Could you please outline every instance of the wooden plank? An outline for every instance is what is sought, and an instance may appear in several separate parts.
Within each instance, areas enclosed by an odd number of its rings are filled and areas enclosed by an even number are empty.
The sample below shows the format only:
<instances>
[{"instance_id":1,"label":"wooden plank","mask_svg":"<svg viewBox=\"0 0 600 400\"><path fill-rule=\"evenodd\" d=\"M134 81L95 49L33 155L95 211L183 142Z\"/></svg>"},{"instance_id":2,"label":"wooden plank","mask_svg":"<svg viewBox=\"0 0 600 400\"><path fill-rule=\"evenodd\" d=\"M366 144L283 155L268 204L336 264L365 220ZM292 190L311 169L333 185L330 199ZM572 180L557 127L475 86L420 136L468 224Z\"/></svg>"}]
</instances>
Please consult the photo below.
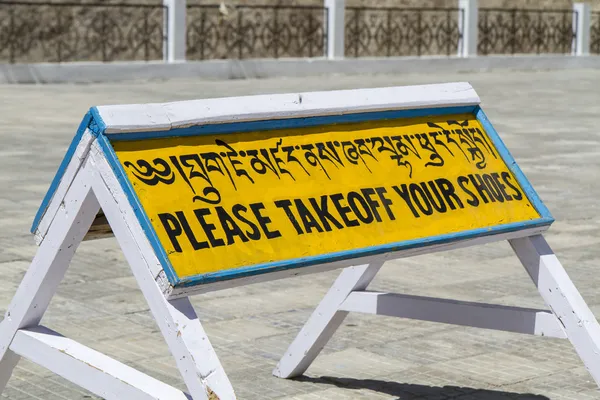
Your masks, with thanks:
<instances>
[{"instance_id":1,"label":"wooden plank","mask_svg":"<svg viewBox=\"0 0 600 400\"><path fill-rule=\"evenodd\" d=\"M66 194L48 231L22 281L8 308L4 319L0 325L0 393L3 390L19 359L9 349L10 344L17 331L22 328L38 325L59 285L77 248L90 226L99 209L99 204L92 192L90 184L91 177L84 171L80 170Z\"/></svg>"},{"instance_id":2,"label":"wooden plank","mask_svg":"<svg viewBox=\"0 0 600 400\"><path fill-rule=\"evenodd\" d=\"M365 289L383 265L384 261L381 257L373 257L370 264L360 265L344 269L326 295L320 303L279 362L273 372L276 377L287 378L301 375L311 364L341 324L347 315L347 311L340 310L340 306L352 291Z\"/></svg>"},{"instance_id":3,"label":"wooden plank","mask_svg":"<svg viewBox=\"0 0 600 400\"><path fill-rule=\"evenodd\" d=\"M319 116L390 110L400 110L432 107L473 106L480 104L480 99L469 83L459 82L429 85L300 93L250 96L230 98L207 99L160 104L152 104L101 106L97 107L98 112L106 126L105 134L163 130L196 125Z\"/></svg>"},{"instance_id":4,"label":"wooden plank","mask_svg":"<svg viewBox=\"0 0 600 400\"><path fill-rule=\"evenodd\" d=\"M323 272L338 269L348 268L354 265L368 264L373 257L369 256L316 265L311 267L291 269L265 274L245 277L229 280L215 282L210 284L185 287L173 288L167 295L168 299L172 299L242 286L274 280ZM549 226L541 226L503 234L478 237L440 245L416 248L383 254L379 255L380 259L385 260L391 260L411 257L419 255L446 251L473 246L532 235L538 234L547 230Z\"/></svg>"},{"instance_id":5,"label":"wooden plank","mask_svg":"<svg viewBox=\"0 0 600 400\"><path fill-rule=\"evenodd\" d=\"M146 235L140 227L139 233L136 227L139 223L128 198L123 192L122 187L115 176L110 166L105 158L104 152L97 141L91 146L90 153L90 163L94 166L96 179L98 179L105 184L100 186L101 194L108 190L114 203L105 203L112 206L116 203L121 215L125 220L129 228L135 232L135 235L141 234L144 237L139 237L136 242L142 252L149 254L154 252L150 245L147 249L142 242L147 241ZM147 266L155 279L158 279L159 275L164 274L161 264L157 259L155 263L148 263ZM166 295L170 289L170 285L160 287ZM110 210L103 208L103 213L108 222L107 214Z\"/></svg>"},{"instance_id":6,"label":"wooden plank","mask_svg":"<svg viewBox=\"0 0 600 400\"><path fill-rule=\"evenodd\" d=\"M540 235L530 237L510 240L510 244L532 279L545 302L551 309L563 326L568 338L596 383L600 386L600 325L569 277L562 265L544 238Z\"/></svg>"},{"instance_id":7,"label":"wooden plank","mask_svg":"<svg viewBox=\"0 0 600 400\"><path fill-rule=\"evenodd\" d=\"M561 324L556 318L551 311L454 300L390 293L363 291L355 291L349 295L340 307L340 310L413 319L427 321L458 325L552 337L559 338L567 338Z\"/></svg>"},{"instance_id":8,"label":"wooden plank","mask_svg":"<svg viewBox=\"0 0 600 400\"><path fill-rule=\"evenodd\" d=\"M111 358L42 326L38 326L30 329L22 329L18 331L10 347L13 352L42 366L102 398L109 400L188 400L192 397L179 390L157 380Z\"/></svg>"},{"instance_id":9,"label":"wooden plank","mask_svg":"<svg viewBox=\"0 0 600 400\"><path fill-rule=\"evenodd\" d=\"M160 266L155 254L133 211L103 154L99 148L92 146L91 156L97 172L92 182L94 190L144 296L149 306L154 318L174 357L179 370L194 400L204 400L213 399L230 400L236 398L233 389L203 328L190 302L187 297L169 301L165 298L162 287L157 283L156 266Z\"/></svg>"},{"instance_id":10,"label":"wooden plank","mask_svg":"<svg viewBox=\"0 0 600 400\"><path fill-rule=\"evenodd\" d=\"M86 235L83 240L85 241L99 239L114 236L112 229L109 224L102 210L101 209L95 218L90 229Z\"/></svg>"},{"instance_id":11,"label":"wooden plank","mask_svg":"<svg viewBox=\"0 0 600 400\"><path fill-rule=\"evenodd\" d=\"M77 173L80 169L94 139L93 135L87 128L81 138L69 163L62 176L58 186L46 208L42 217L34 233L34 239L39 246L46 236L50 226L58 212L63 200L73 181Z\"/></svg>"},{"instance_id":12,"label":"wooden plank","mask_svg":"<svg viewBox=\"0 0 600 400\"><path fill-rule=\"evenodd\" d=\"M519 182L512 196L504 189L511 187L514 176L506 170L508 157L503 152L504 147L491 128L487 138L481 121L488 121L476 106L465 106L457 110L452 108L424 109L413 108L401 113L346 115L333 116L340 123L353 123L342 130L323 131L310 125L332 123L332 118L297 119L282 121L266 120L253 125L249 123L217 125L182 131L163 132L159 135L148 132L137 133L133 136L127 133L99 137L99 141L106 153L107 158L156 254L168 280L176 289L164 291L169 299L203 292L204 288L193 291L190 286L203 286L219 281L229 281L219 288L255 281L253 276L289 269L288 277L296 275L296 269L326 263L403 249L409 254L417 247L432 247L436 244L489 235L498 235L497 240L508 238L504 233L526 229L532 226L544 226L539 230L534 229L520 234L537 233L546 229L553 220L547 215L538 213L536 200L523 195L528 189L527 182ZM202 154L207 150L219 157L220 146L229 145L218 138L226 133L234 145L242 143L251 147L230 148L242 158L255 151L252 144L263 140L245 141L246 129L264 129L253 133L267 140L273 139L271 129L291 128L277 140L277 146L282 145L283 138L289 139L291 145L307 136L299 134L294 125L305 128L333 147L349 139L348 132L354 132L359 143L375 142L396 133L405 138L417 138L422 131L435 127L441 131L428 133L431 140L443 131L461 135L469 130L456 130L456 120L462 121L460 125L480 134L481 160L476 164L467 156L469 148L461 148L465 158L449 150L448 157L455 157L457 165L450 168L451 176L436 168L428 168L430 163L413 151L414 156L420 160L419 164L395 160L396 156L390 156L392 163L368 167L365 160L366 169L350 160L339 165L358 165L362 173L336 168L346 174L334 179L332 170L323 174L299 170L302 178L307 179L309 184L318 177L318 186L327 187L331 193L321 194L321 207L334 208L341 201L351 201L357 210L361 207L357 201L365 204L370 195L362 192L376 189L364 189L373 184L381 185L380 199L371 199L372 205L365 208L365 221L375 218L378 224L363 221L360 216L357 222L340 215L344 224L338 226L337 219L332 229L326 219L322 226L318 222L303 228L293 220L299 216L308 219L312 212L305 207L309 200L316 202L319 196L302 200L304 183L297 185L297 192L291 193L291 186L280 184L284 176L277 172L261 174L269 177L259 184L267 188L278 188L278 192L257 190L258 180L238 170L238 175L247 177L237 182L231 174L230 183L215 184L222 187L200 187L205 184L198 180L190 181L182 166L190 146L198 146L194 153ZM263 218L246 207L253 204L263 204L278 240L272 241L259 231L250 238L243 232L233 235L224 224L225 216L245 212L240 207L245 207L251 215L250 226L259 226L252 220ZM409 177L414 173L424 181L386 187L391 171L400 166L410 167ZM473 88L460 84L435 86L435 91L453 93L459 97ZM152 113L156 111L156 105L135 111L135 106L126 107L132 114L132 122L139 116L157 122L159 118L153 119ZM223 215L215 229L216 238L204 228L204 218L197 215L204 212L212 218ZM477 179L491 182L505 180L497 191L484 187L479 192L481 199L476 196ZM392 127L399 132L391 133L388 118L411 118L420 115L417 122ZM428 200L445 186L463 195L454 194L444 200L440 194L438 206ZM427 91L421 88L390 88L405 96L396 102L410 102L412 92ZM164 175L169 175L169 179L147 178L156 168L150 166L153 162L164 163ZM422 224L420 218L438 212L446 216L433 224ZM333 108L344 100L332 100L328 93L317 93L314 101L328 100ZM471 221L472 214L465 209L481 206L486 210L477 221ZM406 229L397 231L396 212L406 219ZM198 212L196 201L220 204ZM389 218L381 218L377 209L385 203ZM361 264L362 261L336 264L330 266L337 268ZM118 109L108 108L110 118L117 118ZM340 229L357 224L363 229L362 233L354 229ZM395 191L394 200L386 198L381 194ZM248 193L259 194L268 192L269 196L252 198ZM245 170L255 164L233 163ZM211 134L199 142L195 135ZM381 158L373 156L374 160L390 160L383 153ZM222 245L220 236L227 235L227 244ZM488 168L490 173L481 177L482 168ZM363 101L379 101L374 95ZM384 93L386 89L379 89L369 94ZM444 121L431 122L434 115ZM359 97L366 94L358 90L354 94ZM159 136L166 136L159 140L149 140ZM148 146L143 144L143 138L148 139ZM467 201L464 195L475 196ZM463 214L458 219L453 212ZM246 251L249 245L256 251ZM396 252L395 256L403 256L403 252ZM357 183L359 175L365 180ZM287 103L281 98L282 108ZM355 184L350 192L349 183ZM240 129L230 133L227 129ZM380 174L375 177L376 169Z\"/></svg>"}]
</instances>

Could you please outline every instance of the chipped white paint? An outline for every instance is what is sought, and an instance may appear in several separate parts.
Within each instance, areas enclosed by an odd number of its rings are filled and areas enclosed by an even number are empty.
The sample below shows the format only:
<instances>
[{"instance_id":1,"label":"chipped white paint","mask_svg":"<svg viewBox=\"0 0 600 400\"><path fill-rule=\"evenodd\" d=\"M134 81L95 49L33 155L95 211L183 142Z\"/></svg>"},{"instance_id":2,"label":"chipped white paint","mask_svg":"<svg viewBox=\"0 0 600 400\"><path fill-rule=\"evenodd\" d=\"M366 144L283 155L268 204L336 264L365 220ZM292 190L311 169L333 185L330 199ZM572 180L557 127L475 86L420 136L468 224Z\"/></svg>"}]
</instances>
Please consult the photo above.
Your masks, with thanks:
<instances>
[{"instance_id":1,"label":"chipped white paint","mask_svg":"<svg viewBox=\"0 0 600 400\"><path fill-rule=\"evenodd\" d=\"M285 277L337 268L345 268L274 370L276 376L287 378L302 374L310 365L350 311L407 318L563 338L568 337L596 381L600 385L600 326L541 235L547 226L490 236L484 236L445 244L335 262L298 270L291 270L188 288L172 288L153 249L99 144L90 132L85 132L36 231L40 246L0 326L0 392L4 388L21 356L41 365L100 396L109 399L160 399L231 400L237 397L188 298L192 294ZM186 394L39 325L78 245L83 239L101 208L125 256L190 393ZM109 134L172 129L193 125L342 114L375 111L457 106L476 106L480 100L467 82L439 85L218 99L178 103L98 107ZM551 311L502 306L390 293L367 292L367 287L386 260L476 245L499 240L509 240Z\"/></svg>"},{"instance_id":2,"label":"chipped white paint","mask_svg":"<svg viewBox=\"0 0 600 400\"><path fill-rule=\"evenodd\" d=\"M180 390L174 388L98 352L42 326L38 326L30 329L22 329L18 331L10 347L12 351L46 368L102 398L109 400L188 400L188 396Z\"/></svg>"},{"instance_id":3,"label":"chipped white paint","mask_svg":"<svg viewBox=\"0 0 600 400\"><path fill-rule=\"evenodd\" d=\"M0 392L3 390L19 359L9 348L12 341L18 330L22 328L33 327L38 325L61 281L78 246L87 232L100 207L91 190L91 178L86 171L80 171L67 191L61 206L48 230L47 238L42 242L15 295L7 310L4 320L0 324Z\"/></svg>"},{"instance_id":4,"label":"chipped white paint","mask_svg":"<svg viewBox=\"0 0 600 400\"><path fill-rule=\"evenodd\" d=\"M542 235L510 240L510 244L537 287L543 299L564 327L566 334L594 380L600 387L600 325L569 277L562 265Z\"/></svg>"},{"instance_id":5,"label":"chipped white paint","mask_svg":"<svg viewBox=\"0 0 600 400\"><path fill-rule=\"evenodd\" d=\"M288 378L300 375L306 370L335 331L347 313L351 311L498 330L569 339L595 381L600 387L600 326L594 316L541 234L531 234L524 237L507 239L531 277L550 310L540 310L400 294L365 291L363 285L354 285L355 280L363 276L353 268L344 270L291 345L273 372L276 377ZM367 275L370 282L374 275Z\"/></svg>"},{"instance_id":6,"label":"chipped white paint","mask_svg":"<svg viewBox=\"0 0 600 400\"><path fill-rule=\"evenodd\" d=\"M67 188L62 204L50 225L48 231L0 326L0 392L4 388L21 356L41 365L100 396L109 399L160 399L231 400L236 398L230 383L206 335L188 298L167 300L165 289L156 282L163 282L160 265L128 202L96 141L91 146L71 185ZM191 396L158 381L78 343L40 326L39 323L62 278L78 245L83 239L100 208L102 208L139 284L154 317L174 357Z\"/></svg>"},{"instance_id":7,"label":"chipped white paint","mask_svg":"<svg viewBox=\"0 0 600 400\"><path fill-rule=\"evenodd\" d=\"M418 296L401 294L363 291L353 291L340 306L339 310L413 319L427 321L505 331L561 338L566 338L562 325L550 311L544 310L515 307Z\"/></svg>"},{"instance_id":8,"label":"chipped white paint","mask_svg":"<svg viewBox=\"0 0 600 400\"><path fill-rule=\"evenodd\" d=\"M319 305L315 310L294 341L283 356L273 372L274 375L283 378L287 378L301 375L310 365L347 316L348 312L340 309L340 307L349 294L356 290L365 290L384 263L384 259L377 257L369 264L361 265L344 269Z\"/></svg>"},{"instance_id":9,"label":"chipped white paint","mask_svg":"<svg viewBox=\"0 0 600 400\"><path fill-rule=\"evenodd\" d=\"M97 107L101 117L106 125L106 134L165 130L197 125L319 116L379 111L478 105L481 101L472 86L465 82L441 84L337 91L249 96L230 98L207 99L160 104L101 106Z\"/></svg>"},{"instance_id":10,"label":"chipped white paint","mask_svg":"<svg viewBox=\"0 0 600 400\"><path fill-rule=\"evenodd\" d=\"M213 393L221 400L236 399L233 389L193 308L187 297L174 300L167 300L161 287L157 285L155 267L160 264L137 219L132 220L134 214L128 201L124 201L124 195L108 163L98 149L94 149L91 153L97 175L93 182L94 191L120 245L161 332L167 343L190 393L194 399L204 400L208 398L208 393Z\"/></svg>"},{"instance_id":11,"label":"chipped white paint","mask_svg":"<svg viewBox=\"0 0 600 400\"><path fill-rule=\"evenodd\" d=\"M164 30L167 30L166 40L167 42L165 47L163 56L164 60L171 63L176 62L184 62L186 59L186 47L187 31L186 27L187 23L186 18L187 8L187 4L186 0L163 0L163 5L167 8L165 26Z\"/></svg>"},{"instance_id":12,"label":"chipped white paint","mask_svg":"<svg viewBox=\"0 0 600 400\"><path fill-rule=\"evenodd\" d=\"M62 177L60 182L39 223L34 234L36 244L40 245L48 231L49 227L57 213L60 206L67 192L84 160L91 145L95 138L90 131L86 129Z\"/></svg>"}]
</instances>

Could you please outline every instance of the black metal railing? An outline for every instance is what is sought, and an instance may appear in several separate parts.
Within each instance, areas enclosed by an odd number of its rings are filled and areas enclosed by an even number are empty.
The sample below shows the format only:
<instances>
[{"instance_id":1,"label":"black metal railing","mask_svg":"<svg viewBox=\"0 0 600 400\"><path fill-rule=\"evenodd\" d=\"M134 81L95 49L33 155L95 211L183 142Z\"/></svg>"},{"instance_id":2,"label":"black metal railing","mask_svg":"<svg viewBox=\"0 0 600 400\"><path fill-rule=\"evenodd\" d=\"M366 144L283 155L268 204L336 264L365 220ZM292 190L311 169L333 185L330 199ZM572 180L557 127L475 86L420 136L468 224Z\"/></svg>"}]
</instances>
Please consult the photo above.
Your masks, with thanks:
<instances>
[{"instance_id":1,"label":"black metal railing","mask_svg":"<svg viewBox=\"0 0 600 400\"><path fill-rule=\"evenodd\" d=\"M600 12L591 12L591 19L590 24L591 22L590 35L590 52L593 54L600 54Z\"/></svg>"},{"instance_id":2,"label":"black metal railing","mask_svg":"<svg viewBox=\"0 0 600 400\"><path fill-rule=\"evenodd\" d=\"M464 16L462 10L451 8L414 9L410 8L380 8L348 7L346 11L345 32L345 55L349 57L386 56L456 55L462 43L462 33L461 28Z\"/></svg>"},{"instance_id":3,"label":"black metal railing","mask_svg":"<svg viewBox=\"0 0 600 400\"><path fill-rule=\"evenodd\" d=\"M109 61L152 60L163 59L163 51L165 47L166 8L161 5L133 4L32 3L8 1L0 3L0 62L18 63L23 62Z\"/></svg>"},{"instance_id":4,"label":"black metal railing","mask_svg":"<svg viewBox=\"0 0 600 400\"><path fill-rule=\"evenodd\" d=\"M187 59L194 60L239 58L323 57L326 53L327 29L327 10L322 7L288 6L240 6L234 7L195 5L187 5Z\"/></svg>"},{"instance_id":5,"label":"black metal railing","mask_svg":"<svg viewBox=\"0 0 600 400\"><path fill-rule=\"evenodd\" d=\"M494 54L571 53L576 36L576 12L572 10L544 10L520 9L481 8L479 12L478 31L478 54L483 55Z\"/></svg>"}]
</instances>

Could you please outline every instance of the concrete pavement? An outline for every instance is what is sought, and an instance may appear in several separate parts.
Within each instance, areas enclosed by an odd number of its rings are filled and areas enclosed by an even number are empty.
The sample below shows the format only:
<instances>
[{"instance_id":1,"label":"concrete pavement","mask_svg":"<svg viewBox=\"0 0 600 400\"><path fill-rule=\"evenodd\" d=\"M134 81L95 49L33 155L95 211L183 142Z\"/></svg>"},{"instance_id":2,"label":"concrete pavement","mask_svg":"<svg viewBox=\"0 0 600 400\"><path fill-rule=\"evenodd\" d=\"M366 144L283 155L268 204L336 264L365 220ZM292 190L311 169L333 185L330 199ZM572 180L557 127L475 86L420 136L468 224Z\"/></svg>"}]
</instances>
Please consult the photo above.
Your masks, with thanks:
<instances>
[{"instance_id":1,"label":"concrete pavement","mask_svg":"<svg viewBox=\"0 0 600 400\"><path fill-rule=\"evenodd\" d=\"M482 98L483 107L517 161L557 220L546 237L594 313L600 317L600 183L600 70L553 71L457 74L332 77L227 81L176 80L117 84L22 86L0 85L0 311L2 316L36 250L28 228L82 116L91 105L156 102L250 94L399 85L469 80ZM271 370L338 274L333 272L243 287L194 297L193 302L240 399L483 399L600 399L600 394L568 341L376 316L350 315L305 376L297 380L282 380L271 376ZM43 321L45 325L162 380L182 388L182 381L114 238L83 243ZM529 307L544 307L543 302L506 242L387 263L370 288L381 290ZM2 398L55 400L95 398L66 381L29 362L21 360Z\"/></svg>"}]
</instances>

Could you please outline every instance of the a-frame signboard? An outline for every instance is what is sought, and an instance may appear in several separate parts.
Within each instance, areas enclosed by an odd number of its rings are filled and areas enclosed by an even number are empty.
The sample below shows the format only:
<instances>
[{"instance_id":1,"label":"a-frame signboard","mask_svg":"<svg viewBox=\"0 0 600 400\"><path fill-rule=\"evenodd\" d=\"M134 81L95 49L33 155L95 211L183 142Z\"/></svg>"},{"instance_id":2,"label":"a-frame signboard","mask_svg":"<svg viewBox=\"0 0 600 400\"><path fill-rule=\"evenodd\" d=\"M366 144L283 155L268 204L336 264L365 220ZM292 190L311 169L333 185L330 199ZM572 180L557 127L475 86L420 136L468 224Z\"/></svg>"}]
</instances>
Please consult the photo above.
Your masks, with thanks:
<instances>
[{"instance_id":1,"label":"a-frame signboard","mask_svg":"<svg viewBox=\"0 0 600 400\"><path fill-rule=\"evenodd\" d=\"M235 399L234 391L187 296L256 282L340 268L345 269L278 364L273 374L286 379L303 373L350 311L410 318L569 339L596 382L600 381L600 326L542 236L554 220L517 165L479 105L479 98L467 82L436 85L229 98L158 104L95 107L85 116L31 228L40 247L0 325L0 388L4 388L21 356L26 357L105 399ZM39 325L80 241L115 234L187 387L187 394ZM386 260L508 239L550 310L538 310L369 291L365 290Z\"/></svg>"}]
</instances>

